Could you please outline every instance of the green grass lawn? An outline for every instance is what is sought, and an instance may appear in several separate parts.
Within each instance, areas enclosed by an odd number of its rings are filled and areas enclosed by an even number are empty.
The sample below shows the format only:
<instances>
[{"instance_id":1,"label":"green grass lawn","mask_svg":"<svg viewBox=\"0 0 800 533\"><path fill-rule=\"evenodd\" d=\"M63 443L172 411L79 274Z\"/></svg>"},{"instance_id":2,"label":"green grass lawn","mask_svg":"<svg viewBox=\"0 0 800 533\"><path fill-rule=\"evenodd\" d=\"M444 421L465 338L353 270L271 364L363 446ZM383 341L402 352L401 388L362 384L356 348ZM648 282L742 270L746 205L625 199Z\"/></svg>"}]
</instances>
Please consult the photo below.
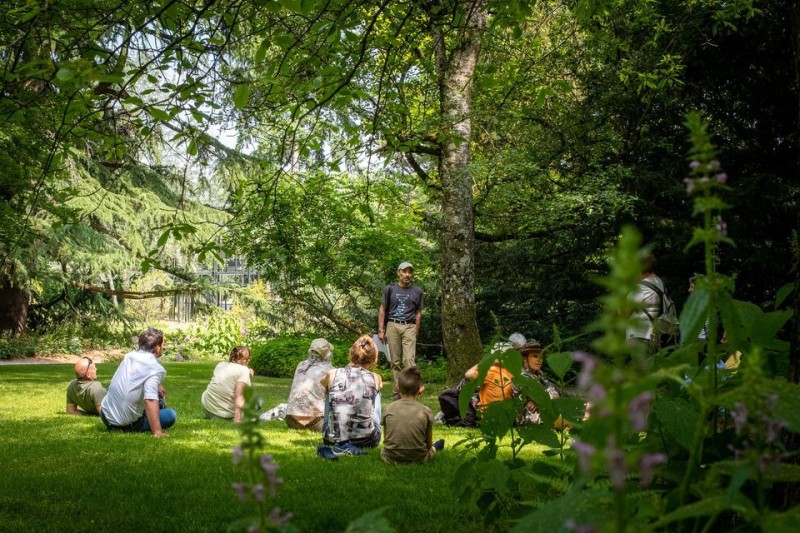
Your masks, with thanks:
<instances>
[{"instance_id":1,"label":"green grass lawn","mask_svg":"<svg viewBox=\"0 0 800 533\"><path fill-rule=\"evenodd\" d=\"M231 463L230 448L241 441L234 424L203 419L199 399L212 374L214 363L167 363L168 405L178 411L178 420L166 439L156 439L147 434L108 433L97 417L71 417L64 413L66 385L72 377L72 365L0 365L0 531L223 531L232 522L253 514L253 507L238 500L229 485L246 475ZM386 518L397 531L453 532L478 531L483 527L476 510L458 505L449 484L463 457L450 446L466 434L466 430L435 426L434 439L445 438L447 447L428 465L389 466L381 462L377 448L364 457L343 457L337 462L326 462L315 457L315 446L321 442L319 435L288 430L282 422L261 423L269 452L273 454L285 483L278 489L277 506L294 514L293 524L301 531L344 531L348 523L369 510L384 507ZM286 400L291 380L255 377L255 393L265 398L266 409ZM432 384L421 399L435 411L439 409L436 398L442 387ZM107 387L116 365L99 364L98 379Z\"/></svg>"}]
</instances>

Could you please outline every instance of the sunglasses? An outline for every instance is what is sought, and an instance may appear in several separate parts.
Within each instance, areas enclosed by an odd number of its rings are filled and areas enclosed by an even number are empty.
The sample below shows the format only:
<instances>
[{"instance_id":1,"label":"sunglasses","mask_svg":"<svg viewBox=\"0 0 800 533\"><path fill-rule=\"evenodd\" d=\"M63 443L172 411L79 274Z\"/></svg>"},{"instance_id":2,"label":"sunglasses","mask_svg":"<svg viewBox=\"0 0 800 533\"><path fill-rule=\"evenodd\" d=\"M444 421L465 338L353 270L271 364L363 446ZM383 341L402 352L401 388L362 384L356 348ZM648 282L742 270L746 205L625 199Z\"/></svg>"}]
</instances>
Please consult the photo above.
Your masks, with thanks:
<instances>
[{"instance_id":1,"label":"sunglasses","mask_svg":"<svg viewBox=\"0 0 800 533\"><path fill-rule=\"evenodd\" d=\"M86 377L86 376L88 373L92 364L94 364L92 359L88 357L82 357L82 359L84 359L88 361L88 364L85 371L83 373L81 377Z\"/></svg>"}]
</instances>

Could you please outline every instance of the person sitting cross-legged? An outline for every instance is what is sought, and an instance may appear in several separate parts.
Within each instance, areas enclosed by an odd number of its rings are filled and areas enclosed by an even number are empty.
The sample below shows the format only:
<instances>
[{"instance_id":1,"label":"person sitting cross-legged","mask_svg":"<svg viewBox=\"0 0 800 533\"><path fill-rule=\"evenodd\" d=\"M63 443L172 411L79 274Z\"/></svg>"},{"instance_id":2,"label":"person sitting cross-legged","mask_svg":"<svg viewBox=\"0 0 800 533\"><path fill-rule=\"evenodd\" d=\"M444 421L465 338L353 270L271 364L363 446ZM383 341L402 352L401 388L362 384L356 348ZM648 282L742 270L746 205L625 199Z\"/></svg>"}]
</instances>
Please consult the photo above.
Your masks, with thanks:
<instances>
[{"instance_id":1,"label":"person sitting cross-legged","mask_svg":"<svg viewBox=\"0 0 800 533\"><path fill-rule=\"evenodd\" d=\"M430 408L420 403L418 399L425 389L418 367L407 367L399 373L397 383L400 399L386 406L382 418L382 424L385 430L383 447L381 451L381 459L388 464L407 463L427 463L432 459L435 453L443 447L445 440L432 441L433 414Z\"/></svg>"},{"instance_id":2,"label":"person sitting cross-legged","mask_svg":"<svg viewBox=\"0 0 800 533\"><path fill-rule=\"evenodd\" d=\"M378 350L370 335L363 335L352 345L349 352L350 363L347 367L329 370L320 382L327 391L327 396L323 426L323 445L317 448L317 454L325 459L334 460L340 455L365 455L364 447L375 447L380 443L381 397L380 391L383 384L381 376L371 371L377 363Z\"/></svg>"},{"instance_id":3,"label":"person sitting cross-legged","mask_svg":"<svg viewBox=\"0 0 800 533\"><path fill-rule=\"evenodd\" d=\"M164 342L164 335L162 331L154 328L150 328L138 336L138 349L127 354L112 378L107 394L102 403L101 418L108 430L132 432L151 432L154 437L166 437L164 430L172 426L177 418L176 410L164 407L161 400L166 398L167 392L161 384L166 374L166 369L157 361L163 352Z\"/></svg>"},{"instance_id":4,"label":"person sitting cross-legged","mask_svg":"<svg viewBox=\"0 0 800 533\"><path fill-rule=\"evenodd\" d=\"M323 338L313 340L308 351L308 358L300 363L296 368L288 400L285 422L289 428L299 430L309 430L321 432L323 428L323 419L325 404L326 390L319 381L333 368L330 362L333 352L333 345Z\"/></svg>"}]
</instances>

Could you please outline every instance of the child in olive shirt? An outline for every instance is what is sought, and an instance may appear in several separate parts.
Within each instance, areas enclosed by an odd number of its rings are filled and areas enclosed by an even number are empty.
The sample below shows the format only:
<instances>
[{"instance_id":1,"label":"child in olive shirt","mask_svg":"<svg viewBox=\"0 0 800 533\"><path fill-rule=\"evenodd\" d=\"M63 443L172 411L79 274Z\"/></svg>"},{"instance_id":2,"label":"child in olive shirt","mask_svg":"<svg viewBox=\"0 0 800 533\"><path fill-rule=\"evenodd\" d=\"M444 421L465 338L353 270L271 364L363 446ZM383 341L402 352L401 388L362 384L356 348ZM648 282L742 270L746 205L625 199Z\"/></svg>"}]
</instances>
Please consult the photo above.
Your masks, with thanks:
<instances>
[{"instance_id":1,"label":"child in olive shirt","mask_svg":"<svg viewBox=\"0 0 800 533\"><path fill-rule=\"evenodd\" d=\"M424 390L424 386L419 370L414 366L402 370L398 375L397 386L401 399L391 403L384 408L381 422L384 427L384 443L381 453L382 460L390 464L405 463L427 463L437 451L443 449L444 439L432 443L432 429L434 417L431 409L417 401Z\"/></svg>"}]
</instances>

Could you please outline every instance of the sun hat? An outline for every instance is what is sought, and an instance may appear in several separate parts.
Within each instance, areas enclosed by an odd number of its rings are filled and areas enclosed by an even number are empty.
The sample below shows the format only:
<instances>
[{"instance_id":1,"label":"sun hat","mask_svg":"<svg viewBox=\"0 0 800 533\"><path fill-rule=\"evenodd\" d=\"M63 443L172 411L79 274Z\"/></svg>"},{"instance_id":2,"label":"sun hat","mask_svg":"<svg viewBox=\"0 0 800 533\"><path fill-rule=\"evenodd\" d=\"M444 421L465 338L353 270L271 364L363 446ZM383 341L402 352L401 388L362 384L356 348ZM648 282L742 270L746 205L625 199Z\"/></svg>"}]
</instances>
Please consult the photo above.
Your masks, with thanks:
<instances>
[{"instance_id":1,"label":"sun hat","mask_svg":"<svg viewBox=\"0 0 800 533\"><path fill-rule=\"evenodd\" d=\"M528 342L524 335L520 333L514 333L509 336L508 341L514 349L519 350Z\"/></svg>"},{"instance_id":2,"label":"sun hat","mask_svg":"<svg viewBox=\"0 0 800 533\"><path fill-rule=\"evenodd\" d=\"M330 342L323 338L318 338L313 340L309 349L308 354L310 357L314 357L323 360L329 359L334 347Z\"/></svg>"},{"instance_id":3,"label":"sun hat","mask_svg":"<svg viewBox=\"0 0 800 533\"><path fill-rule=\"evenodd\" d=\"M410 262L404 261L403 263L402 261L398 267L398 270L403 270L407 268L411 268L413 271L413 266Z\"/></svg>"}]
</instances>

